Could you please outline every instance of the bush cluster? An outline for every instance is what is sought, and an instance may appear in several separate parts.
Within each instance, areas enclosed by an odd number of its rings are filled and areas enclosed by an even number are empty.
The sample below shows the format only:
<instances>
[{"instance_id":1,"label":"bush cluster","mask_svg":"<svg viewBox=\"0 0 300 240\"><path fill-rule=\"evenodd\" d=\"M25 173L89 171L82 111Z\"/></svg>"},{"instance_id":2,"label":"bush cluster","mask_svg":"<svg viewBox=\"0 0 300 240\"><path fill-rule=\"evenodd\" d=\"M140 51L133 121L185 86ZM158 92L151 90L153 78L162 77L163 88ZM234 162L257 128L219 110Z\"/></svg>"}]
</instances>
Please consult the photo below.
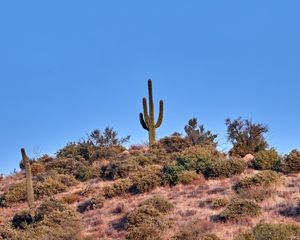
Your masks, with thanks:
<instances>
[{"instance_id":1,"label":"bush cluster","mask_svg":"<svg viewBox=\"0 0 300 240\"><path fill-rule=\"evenodd\" d=\"M5 203L8 204L24 201L26 200L26 183L25 181L21 181L21 182L11 184L9 187L8 191L3 195L2 199L4 199Z\"/></svg>"},{"instance_id":2,"label":"bush cluster","mask_svg":"<svg viewBox=\"0 0 300 240\"><path fill-rule=\"evenodd\" d=\"M179 158L186 158L195 160L200 159L213 159L225 156L224 154L217 151L216 147L212 145L204 145L206 146L200 145L194 145L196 146L192 146L179 153Z\"/></svg>"},{"instance_id":3,"label":"bush cluster","mask_svg":"<svg viewBox=\"0 0 300 240\"><path fill-rule=\"evenodd\" d=\"M118 138L118 133L112 128L106 127L103 132L97 129L92 132L88 136L88 138L83 140L76 143L70 143L68 144L57 152L57 158L72 158L78 160L94 161L100 159L106 159L110 158L115 157L126 149L121 145L129 141L130 136L122 138Z\"/></svg>"},{"instance_id":4,"label":"bush cluster","mask_svg":"<svg viewBox=\"0 0 300 240\"><path fill-rule=\"evenodd\" d=\"M178 135L171 135L173 136L168 136L161 139L159 141L157 144L159 145L158 147L162 148L168 153L180 152L187 148L191 146L189 142L185 139Z\"/></svg>"},{"instance_id":5,"label":"bush cluster","mask_svg":"<svg viewBox=\"0 0 300 240\"><path fill-rule=\"evenodd\" d=\"M141 193L148 192L156 187L161 185L162 173L162 167L159 165L152 165L146 167L140 171L133 174L130 178L133 184L132 185L131 190L136 193Z\"/></svg>"},{"instance_id":6,"label":"bush cluster","mask_svg":"<svg viewBox=\"0 0 300 240\"><path fill-rule=\"evenodd\" d=\"M252 164L253 168L257 169L258 170L277 170L281 160L281 157L275 149L269 149L271 150L266 150L260 151L254 154L254 159L251 164Z\"/></svg>"},{"instance_id":7,"label":"bush cluster","mask_svg":"<svg viewBox=\"0 0 300 240\"><path fill-rule=\"evenodd\" d=\"M13 219L12 224L6 224L0 231L0 236L4 239L14 240L27 239L37 240L44 239L70 239L79 240L78 236L79 230L80 232L79 218L76 212L72 209L67 206L53 200L49 200L41 204L41 205L36 211L34 216L32 216L27 212L17 213Z\"/></svg>"},{"instance_id":8,"label":"bush cluster","mask_svg":"<svg viewBox=\"0 0 300 240\"><path fill-rule=\"evenodd\" d=\"M138 164L133 158L127 157L119 157L110 161L108 164L101 166L100 173L100 177L104 179L111 180L115 180L121 178L125 178L129 176L131 174L135 172L139 169L139 165Z\"/></svg>"},{"instance_id":9,"label":"bush cluster","mask_svg":"<svg viewBox=\"0 0 300 240\"><path fill-rule=\"evenodd\" d=\"M251 232L242 234L234 239L235 240L281 240L300 239L300 227L295 225L287 224L277 224L261 223L254 227Z\"/></svg>"},{"instance_id":10,"label":"bush cluster","mask_svg":"<svg viewBox=\"0 0 300 240\"><path fill-rule=\"evenodd\" d=\"M259 201L264 199L270 196L276 191L276 187L281 183L281 178L280 174L270 170L267 170L260 172L251 177L247 177L243 179L234 186L234 190L242 197L251 198Z\"/></svg>"},{"instance_id":11,"label":"bush cluster","mask_svg":"<svg viewBox=\"0 0 300 240\"><path fill-rule=\"evenodd\" d=\"M56 159L54 159L46 164L46 167L45 165L47 171L56 171L61 174L66 174L74 176L77 180L82 181L86 181L94 177L93 169L91 166L90 162L83 160L85 159L77 160L74 158L70 158L60 157Z\"/></svg>"},{"instance_id":12,"label":"bush cluster","mask_svg":"<svg viewBox=\"0 0 300 240\"><path fill-rule=\"evenodd\" d=\"M56 174L55 172L51 172L44 175L45 176L41 175L33 182L34 192L34 193L37 199L41 198L45 196L51 196L61 192L63 192L69 187L74 186L78 183L74 177L70 175L60 174Z\"/></svg>"},{"instance_id":13,"label":"bush cluster","mask_svg":"<svg viewBox=\"0 0 300 240\"><path fill-rule=\"evenodd\" d=\"M160 195L156 195L148 199L139 204L139 207L145 206L149 206L153 207L161 213L165 214L171 211L174 207L174 205L168 200L164 197Z\"/></svg>"},{"instance_id":14,"label":"bush cluster","mask_svg":"<svg viewBox=\"0 0 300 240\"><path fill-rule=\"evenodd\" d=\"M125 227L128 233L127 235L127 239L132 240L145 240L143 239L152 240L160 240L162 236L163 231L168 225L168 223L164 216L166 214L173 209L172 204L168 202L168 200L160 196L155 196L143 202L135 209L126 216L125 223Z\"/></svg>"},{"instance_id":15,"label":"bush cluster","mask_svg":"<svg viewBox=\"0 0 300 240\"><path fill-rule=\"evenodd\" d=\"M195 181L196 180L202 180L202 182L204 181L204 177L202 175L198 174L194 171L189 170L185 170L180 173L179 174L178 178L179 182L185 185L189 184Z\"/></svg>"},{"instance_id":16,"label":"bush cluster","mask_svg":"<svg viewBox=\"0 0 300 240\"><path fill-rule=\"evenodd\" d=\"M232 199L224 211L222 211L220 215L218 217L219 220L224 221L236 221L240 220L245 217L254 217L258 216L261 212L261 208L256 202L249 200L234 198L236 199Z\"/></svg>"},{"instance_id":17,"label":"bush cluster","mask_svg":"<svg viewBox=\"0 0 300 240\"><path fill-rule=\"evenodd\" d=\"M292 150L289 154L285 156L281 164L281 166L280 168L282 172L287 173L296 173L300 172L300 151L296 150Z\"/></svg>"},{"instance_id":18,"label":"bush cluster","mask_svg":"<svg viewBox=\"0 0 300 240\"><path fill-rule=\"evenodd\" d=\"M132 193L134 194L148 192L157 187L161 185L162 179L162 166L158 165L150 165L140 169L140 171L133 173L129 178L116 180L113 184L109 186L105 186L103 189L103 193L104 197L108 198L112 198L117 196L121 196L127 193Z\"/></svg>"},{"instance_id":19,"label":"bush cluster","mask_svg":"<svg viewBox=\"0 0 300 240\"><path fill-rule=\"evenodd\" d=\"M120 180L116 180L112 185L103 187L103 194L105 198L112 198L118 196L122 196L130 191L130 189L132 185L132 181L129 179L118 179Z\"/></svg>"},{"instance_id":20,"label":"bush cluster","mask_svg":"<svg viewBox=\"0 0 300 240\"><path fill-rule=\"evenodd\" d=\"M247 167L247 165L243 159L239 158L228 158L230 159L224 158L223 158L215 160L211 162L204 171L204 175L209 178L226 178L243 173Z\"/></svg>"},{"instance_id":21,"label":"bush cluster","mask_svg":"<svg viewBox=\"0 0 300 240\"><path fill-rule=\"evenodd\" d=\"M45 165L37 162L33 162L35 163L31 164L31 171L33 176L35 176L41 173L45 172Z\"/></svg>"},{"instance_id":22,"label":"bush cluster","mask_svg":"<svg viewBox=\"0 0 300 240\"><path fill-rule=\"evenodd\" d=\"M211 208L214 209L219 209L227 206L229 202L230 201L226 198L216 198L218 199L213 199L211 203Z\"/></svg>"},{"instance_id":23,"label":"bush cluster","mask_svg":"<svg viewBox=\"0 0 300 240\"><path fill-rule=\"evenodd\" d=\"M76 185L77 183L76 179L73 176L61 174L58 174L54 172L48 172L50 173L41 174L37 176L33 179L33 184L35 199L39 199L45 196L51 196L58 193L65 191L68 187ZM8 204L20 202L26 200L26 181L24 180L17 183L13 183L8 190L3 196L5 203Z\"/></svg>"},{"instance_id":24,"label":"bush cluster","mask_svg":"<svg viewBox=\"0 0 300 240\"><path fill-rule=\"evenodd\" d=\"M181 153L177 159L175 164L164 167L164 172L163 183L168 184L175 185L181 182L184 183L184 174L188 174L188 176L192 176L196 179L195 172L208 178L227 178L236 175L240 174L246 170L247 165L243 159L234 157L227 158L222 154L217 152L210 147L206 148L197 146L193 146L195 147L188 149Z\"/></svg>"}]
</instances>

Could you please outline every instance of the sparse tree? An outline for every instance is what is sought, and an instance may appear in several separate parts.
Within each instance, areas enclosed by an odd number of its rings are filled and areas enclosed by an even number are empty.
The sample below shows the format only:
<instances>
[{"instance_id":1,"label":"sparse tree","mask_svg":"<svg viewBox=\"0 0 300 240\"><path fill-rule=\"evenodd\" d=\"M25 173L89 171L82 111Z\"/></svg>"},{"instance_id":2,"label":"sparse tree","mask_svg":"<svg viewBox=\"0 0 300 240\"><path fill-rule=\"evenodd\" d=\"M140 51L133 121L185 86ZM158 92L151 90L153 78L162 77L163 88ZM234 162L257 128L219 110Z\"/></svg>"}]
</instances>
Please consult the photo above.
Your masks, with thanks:
<instances>
[{"instance_id":1,"label":"sparse tree","mask_svg":"<svg viewBox=\"0 0 300 240\"><path fill-rule=\"evenodd\" d=\"M187 125L184 128L186 135L186 139L193 145L201 145L199 144L206 145L212 145L216 146L217 144L216 139L218 135L216 134L214 134L210 131L205 129L204 125L198 125L198 123L197 118L193 118L189 120Z\"/></svg>"},{"instance_id":2,"label":"sparse tree","mask_svg":"<svg viewBox=\"0 0 300 240\"><path fill-rule=\"evenodd\" d=\"M111 147L120 145L124 144L128 142L130 138L130 136L127 136L122 138L118 138L118 132L113 129L114 128L106 127L103 132L97 129L92 132L89 136L88 141L92 143L94 145L100 147Z\"/></svg>"},{"instance_id":3,"label":"sparse tree","mask_svg":"<svg viewBox=\"0 0 300 240\"><path fill-rule=\"evenodd\" d=\"M225 124L226 122L228 137L228 141L232 143L233 147L229 152L230 155L243 157L247 154L253 154L260 151L264 150L268 148L268 144L266 140L264 135L268 132L268 127L263 124L256 124L249 120L243 120L239 118L232 121L230 119L226 119Z\"/></svg>"}]
</instances>

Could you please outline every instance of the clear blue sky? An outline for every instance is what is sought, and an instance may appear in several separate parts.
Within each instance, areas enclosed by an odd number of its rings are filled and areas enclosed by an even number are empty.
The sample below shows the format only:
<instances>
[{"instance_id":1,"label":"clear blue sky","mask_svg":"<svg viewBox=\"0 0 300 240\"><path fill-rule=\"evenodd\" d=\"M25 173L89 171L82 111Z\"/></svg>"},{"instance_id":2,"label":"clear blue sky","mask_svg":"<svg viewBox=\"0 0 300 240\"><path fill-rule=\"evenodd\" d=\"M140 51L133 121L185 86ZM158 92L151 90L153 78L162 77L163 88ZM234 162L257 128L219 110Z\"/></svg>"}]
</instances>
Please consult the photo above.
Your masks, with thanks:
<instances>
[{"instance_id":1,"label":"clear blue sky","mask_svg":"<svg viewBox=\"0 0 300 240\"><path fill-rule=\"evenodd\" d=\"M112 126L122 135L131 135L131 143L140 143L147 139L147 133L139 126L138 115L141 110L141 99L147 92L147 78L153 79L156 106L161 98L165 100L165 118L162 126L158 131L158 136L163 136L182 129L189 118L195 116L209 129L219 134L220 148L226 150L226 128L223 121L228 117L235 118L239 116L268 124L270 128L268 141L283 153L300 146L300 99L299 94L300 82L300 0L283 1L265 0L244 1L236 0L227 1L197 0L181 1L171 0L157 1L124 0L80 1L70 0L18 1L0 1L0 172L8 173L18 166L20 158L19 148L25 147L31 157L45 153L53 154L68 142L79 139L95 128L103 129L107 125Z\"/></svg>"}]
</instances>

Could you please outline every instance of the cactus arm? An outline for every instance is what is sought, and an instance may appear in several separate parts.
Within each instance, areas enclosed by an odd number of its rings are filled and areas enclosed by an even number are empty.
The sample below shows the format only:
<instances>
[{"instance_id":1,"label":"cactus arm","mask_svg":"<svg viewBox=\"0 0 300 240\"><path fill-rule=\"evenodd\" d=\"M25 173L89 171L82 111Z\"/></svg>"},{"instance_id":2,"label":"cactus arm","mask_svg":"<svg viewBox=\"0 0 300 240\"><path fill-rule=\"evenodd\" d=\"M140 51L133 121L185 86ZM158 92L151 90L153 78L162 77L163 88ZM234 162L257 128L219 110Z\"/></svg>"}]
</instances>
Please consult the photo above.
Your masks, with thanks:
<instances>
[{"instance_id":1,"label":"cactus arm","mask_svg":"<svg viewBox=\"0 0 300 240\"><path fill-rule=\"evenodd\" d=\"M21 151L23 162L25 166L26 178L26 182L27 200L28 204L31 214L33 214L34 208L34 194L32 180L31 166L30 165L29 160L27 156L24 148L22 148Z\"/></svg>"},{"instance_id":2,"label":"cactus arm","mask_svg":"<svg viewBox=\"0 0 300 240\"><path fill-rule=\"evenodd\" d=\"M163 116L164 104L162 100L160 100L159 111L159 116L157 122L155 126L155 128L159 128L161 125L163 120Z\"/></svg>"},{"instance_id":3,"label":"cactus arm","mask_svg":"<svg viewBox=\"0 0 300 240\"><path fill-rule=\"evenodd\" d=\"M149 128L147 126L146 121L145 123L143 115L141 112L139 115L140 122L142 126L145 130L149 131Z\"/></svg>"},{"instance_id":4,"label":"cactus arm","mask_svg":"<svg viewBox=\"0 0 300 240\"><path fill-rule=\"evenodd\" d=\"M147 127L149 128L149 120L150 122L149 117L147 104L147 100L145 96L143 99L143 106L144 118L144 122L145 122Z\"/></svg>"}]
</instances>

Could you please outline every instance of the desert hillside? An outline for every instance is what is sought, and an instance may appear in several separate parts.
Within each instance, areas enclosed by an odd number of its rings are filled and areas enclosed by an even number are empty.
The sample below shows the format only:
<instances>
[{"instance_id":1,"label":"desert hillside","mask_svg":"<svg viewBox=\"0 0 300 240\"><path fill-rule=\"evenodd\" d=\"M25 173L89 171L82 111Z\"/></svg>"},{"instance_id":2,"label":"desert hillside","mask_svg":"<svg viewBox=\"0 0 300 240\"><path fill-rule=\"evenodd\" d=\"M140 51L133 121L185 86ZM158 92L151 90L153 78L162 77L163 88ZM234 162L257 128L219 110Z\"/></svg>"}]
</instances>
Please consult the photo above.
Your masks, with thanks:
<instances>
[{"instance_id":1,"label":"desert hillside","mask_svg":"<svg viewBox=\"0 0 300 240\"><path fill-rule=\"evenodd\" d=\"M102 132L98 130L93 131L87 139L70 143L58 151L55 156L45 155L35 159L29 158L34 198L31 208L28 198L27 169L24 159L20 164L21 171L0 178L0 239L82 239L86 240L99 239L128 239L137 240L141 239L206 240L283 240L300 239L300 151L296 150L281 156L275 149L269 146L264 137L264 126L239 119L227 122L229 139L232 143L232 148L227 154L218 150L215 135L198 125L196 119L191 119L185 127L185 134L175 134L163 138L150 145L132 145L127 148L123 146L130 137L119 138L113 129L107 128Z\"/></svg>"}]
</instances>

